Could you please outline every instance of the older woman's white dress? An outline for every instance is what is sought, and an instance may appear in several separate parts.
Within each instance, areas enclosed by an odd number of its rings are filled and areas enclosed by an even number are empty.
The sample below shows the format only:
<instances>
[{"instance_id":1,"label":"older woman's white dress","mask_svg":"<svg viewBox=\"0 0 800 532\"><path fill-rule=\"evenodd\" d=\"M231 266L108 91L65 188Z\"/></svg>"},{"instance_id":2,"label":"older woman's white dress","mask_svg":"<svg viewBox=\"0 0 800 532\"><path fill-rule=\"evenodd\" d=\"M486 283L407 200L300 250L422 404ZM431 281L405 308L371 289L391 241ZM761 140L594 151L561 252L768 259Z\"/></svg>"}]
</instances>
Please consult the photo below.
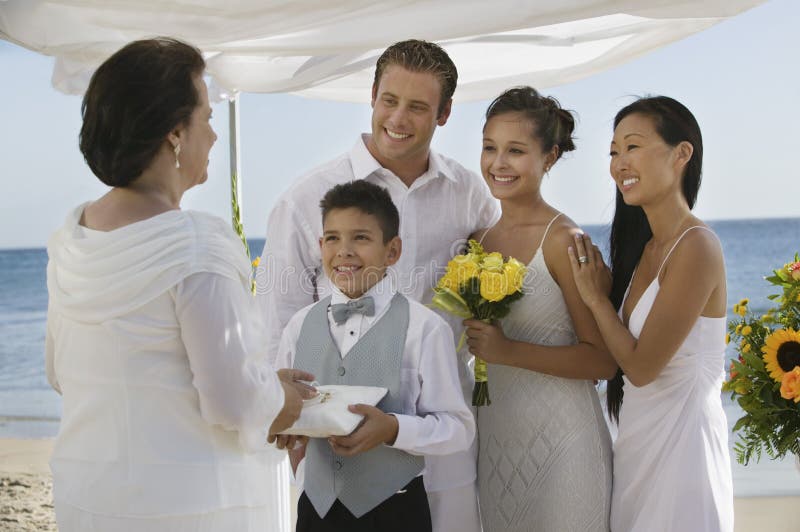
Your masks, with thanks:
<instances>
[{"instance_id":1,"label":"older woman's white dress","mask_svg":"<svg viewBox=\"0 0 800 532\"><path fill-rule=\"evenodd\" d=\"M678 350L656 379L648 385L637 388L624 378L624 397L620 412L618 436L614 446L614 484L612 500L611 527L614 532L731 532L733 528L733 500L731 470L727 441L728 430L725 414L721 404L721 386L724 375L724 360L726 319L700 316ZM639 337L660 288L657 274L630 314L628 327L633 336Z\"/></svg>"},{"instance_id":2,"label":"older woman's white dress","mask_svg":"<svg viewBox=\"0 0 800 532\"><path fill-rule=\"evenodd\" d=\"M93 530L175 531L180 530L278 530L288 526L288 491L277 471L285 465L284 455L265 447L266 431L284 403L281 386L262 349L249 284L250 269L240 241L223 220L198 212L170 211L110 232L92 231L78 224L84 206L78 207L49 241L48 288L49 298L46 356L47 375L54 388L63 394L63 414L51 462L57 522L61 532Z\"/></svg>"}]
</instances>

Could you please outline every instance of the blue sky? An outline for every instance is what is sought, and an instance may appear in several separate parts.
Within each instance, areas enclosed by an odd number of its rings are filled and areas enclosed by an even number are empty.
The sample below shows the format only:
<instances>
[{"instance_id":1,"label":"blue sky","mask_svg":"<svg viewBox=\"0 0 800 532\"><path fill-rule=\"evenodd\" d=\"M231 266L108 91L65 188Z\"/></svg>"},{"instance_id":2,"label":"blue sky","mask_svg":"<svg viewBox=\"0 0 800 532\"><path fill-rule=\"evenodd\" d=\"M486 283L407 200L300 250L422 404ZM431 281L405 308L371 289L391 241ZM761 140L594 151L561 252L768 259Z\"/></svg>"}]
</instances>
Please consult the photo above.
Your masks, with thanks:
<instances>
[{"instance_id":1,"label":"blue sky","mask_svg":"<svg viewBox=\"0 0 800 532\"><path fill-rule=\"evenodd\" d=\"M545 197L581 224L607 223L613 211L613 186L608 174L608 151L613 115L636 95L665 94L684 102L696 115L703 131L705 147L704 180L695 212L703 219L726 219L800 216L797 159L800 117L800 70L796 66L800 40L800 1L773 0L714 27L615 68L583 80L541 91L556 96L564 107L577 111L579 122L576 133L578 149L556 165L542 189ZM76 144L80 124L80 97L60 94L49 85L53 60L0 40L0 69L4 73L0 91L0 248L41 247L73 206L102 195L106 189L85 166ZM370 109L366 92L364 105L316 101L290 95L241 95L241 153L244 194L243 219L248 236L259 237L265 233L266 217L276 198L298 175L350 148L360 133L369 129ZM203 210L229 217L227 103L215 104L213 124L220 138L210 154L209 182L185 194L182 208ZM482 116L489 101L456 104L450 120L434 137L434 148L478 171Z\"/></svg>"}]
</instances>

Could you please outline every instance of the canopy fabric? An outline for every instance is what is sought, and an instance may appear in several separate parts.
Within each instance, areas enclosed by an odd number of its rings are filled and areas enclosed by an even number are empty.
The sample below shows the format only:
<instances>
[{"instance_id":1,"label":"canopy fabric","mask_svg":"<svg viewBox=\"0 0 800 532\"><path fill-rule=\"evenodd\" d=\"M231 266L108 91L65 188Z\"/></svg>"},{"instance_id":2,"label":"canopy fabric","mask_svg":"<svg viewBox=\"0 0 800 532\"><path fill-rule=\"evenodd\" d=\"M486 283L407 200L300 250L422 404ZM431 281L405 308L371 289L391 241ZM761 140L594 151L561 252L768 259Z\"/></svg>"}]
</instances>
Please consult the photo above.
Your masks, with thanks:
<instances>
[{"instance_id":1,"label":"canopy fabric","mask_svg":"<svg viewBox=\"0 0 800 532\"><path fill-rule=\"evenodd\" d=\"M207 57L209 75L222 96L238 92L291 93L314 98L360 102L368 99L376 59L387 45L403 39L418 38L437 42L447 50L460 70L456 99L462 101L492 97L511 85L528 84L542 88L575 80L619 64L661 46L707 28L765 0L564 0L547 2L530 0L234 0L217 0L0 0L0 38L57 58L52 81L58 91L82 94L94 69L112 53L131 40L160 35L179 37L201 48Z\"/></svg>"}]
</instances>

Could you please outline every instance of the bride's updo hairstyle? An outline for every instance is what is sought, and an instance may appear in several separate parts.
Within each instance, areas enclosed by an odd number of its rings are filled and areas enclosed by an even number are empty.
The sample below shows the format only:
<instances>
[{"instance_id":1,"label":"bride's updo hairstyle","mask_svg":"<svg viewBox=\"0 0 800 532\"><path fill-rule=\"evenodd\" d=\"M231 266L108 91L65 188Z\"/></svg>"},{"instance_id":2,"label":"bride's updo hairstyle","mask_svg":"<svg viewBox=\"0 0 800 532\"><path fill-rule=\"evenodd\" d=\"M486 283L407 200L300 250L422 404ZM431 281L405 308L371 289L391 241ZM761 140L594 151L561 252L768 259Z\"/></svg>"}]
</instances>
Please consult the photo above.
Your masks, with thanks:
<instances>
[{"instance_id":1,"label":"bride's updo hairstyle","mask_svg":"<svg viewBox=\"0 0 800 532\"><path fill-rule=\"evenodd\" d=\"M692 113L680 102L665 96L654 96L641 98L621 109L614 118L615 129L624 118L636 114L651 118L656 131L665 143L673 147L683 142L689 142L693 148L692 156L685 166L682 178L682 191L690 209L694 207L701 182L703 151L702 135L698 124ZM615 308L619 310L635 268L641 257L645 246L652 236L651 228L642 207L625 204L621 192L617 189L615 211L610 236L610 257L612 273L612 287L610 298ZM622 374L620 370L614 379L609 382L607 392L608 412L617 421L622 401Z\"/></svg>"},{"instance_id":2,"label":"bride's updo hairstyle","mask_svg":"<svg viewBox=\"0 0 800 532\"><path fill-rule=\"evenodd\" d=\"M81 109L83 121L79 139L80 150L93 173L105 184L114 187L125 187L138 177L150 165L171 131L180 124L187 124L193 111L200 101L193 79L202 74L206 64L200 52L192 46L174 39L164 37L131 42L108 58L94 73L84 97Z\"/></svg>"},{"instance_id":3,"label":"bride's updo hairstyle","mask_svg":"<svg viewBox=\"0 0 800 532\"><path fill-rule=\"evenodd\" d=\"M575 150L572 134L575 126L575 120L571 112L562 108L556 98L543 96L535 89L529 86L522 86L508 89L492 101L486 112L484 127L487 122L493 117L508 113L519 113L527 119L531 125L533 137L540 141L543 153L550 151L554 145L558 147L557 160L563 153Z\"/></svg>"}]
</instances>

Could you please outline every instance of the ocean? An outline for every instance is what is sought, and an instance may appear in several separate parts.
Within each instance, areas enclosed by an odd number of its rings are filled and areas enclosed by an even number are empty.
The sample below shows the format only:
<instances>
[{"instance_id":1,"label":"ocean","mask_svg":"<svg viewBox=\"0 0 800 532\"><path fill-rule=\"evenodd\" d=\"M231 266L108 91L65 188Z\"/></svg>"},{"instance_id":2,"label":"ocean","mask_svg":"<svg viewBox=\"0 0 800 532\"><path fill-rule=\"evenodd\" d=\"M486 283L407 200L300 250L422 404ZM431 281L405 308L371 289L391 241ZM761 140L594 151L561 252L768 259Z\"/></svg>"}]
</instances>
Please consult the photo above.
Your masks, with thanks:
<instances>
[{"instance_id":1,"label":"ocean","mask_svg":"<svg viewBox=\"0 0 800 532\"><path fill-rule=\"evenodd\" d=\"M24 249L0 250L0 437L45 438L57 435L61 406L60 396L49 387L44 372L44 340L47 303L46 274L46 249ZM766 297L775 291L762 278L790 260L800 249L800 218L720 221L710 223L722 241L727 266L729 319L733 318L730 310L733 304L745 297L749 298L751 310L761 315L771 304ZM733 458L734 487L736 496L759 496L800 495L800 464L796 465L793 457L780 461L772 461L764 455L760 463L752 463L746 467L737 464ZM607 241L608 230L607 226L586 226L587 231L596 243ZM742 413L724 394L723 401L731 427ZM260 254L264 240L254 239L249 242L253 256ZM735 356L729 346L728 358Z\"/></svg>"}]
</instances>

